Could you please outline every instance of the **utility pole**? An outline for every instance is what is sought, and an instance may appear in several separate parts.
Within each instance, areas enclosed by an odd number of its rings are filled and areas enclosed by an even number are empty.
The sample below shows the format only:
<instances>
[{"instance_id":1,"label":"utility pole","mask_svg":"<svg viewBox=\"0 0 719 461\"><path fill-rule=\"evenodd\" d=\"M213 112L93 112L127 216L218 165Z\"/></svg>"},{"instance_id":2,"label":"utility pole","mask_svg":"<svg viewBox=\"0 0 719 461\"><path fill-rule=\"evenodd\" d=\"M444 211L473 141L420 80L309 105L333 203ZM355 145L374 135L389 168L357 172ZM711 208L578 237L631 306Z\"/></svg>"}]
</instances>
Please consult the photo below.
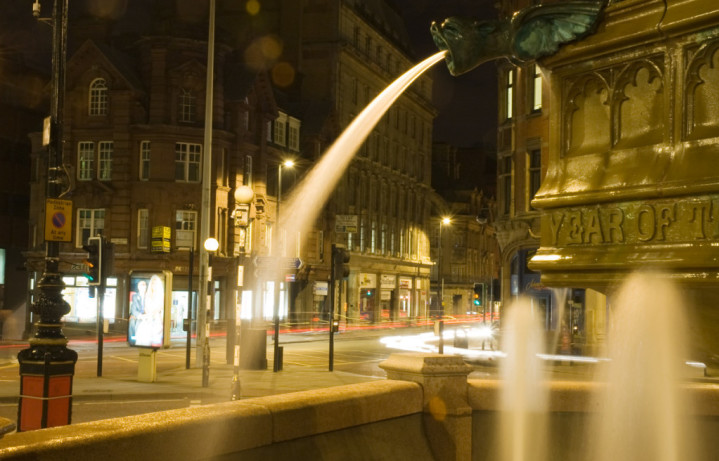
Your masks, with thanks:
<instances>
[{"instance_id":1,"label":"utility pole","mask_svg":"<svg viewBox=\"0 0 719 461\"><path fill-rule=\"evenodd\" d=\"M214 76L214 45L215 23L215 0L209 0L209 25L207 55L204 138L203 155L200 236L198 301L197 316L196 367L203 367L203 375L209 366L209 355L204 351L209 345L209 334L208 311L210 307L207 303L209 288L209 253L204 247L204 243L210 238L211 190L212 142L213 134L212 130L213 120L212 116L214 92L213 86Z\"/></svg>"}]
</instances>

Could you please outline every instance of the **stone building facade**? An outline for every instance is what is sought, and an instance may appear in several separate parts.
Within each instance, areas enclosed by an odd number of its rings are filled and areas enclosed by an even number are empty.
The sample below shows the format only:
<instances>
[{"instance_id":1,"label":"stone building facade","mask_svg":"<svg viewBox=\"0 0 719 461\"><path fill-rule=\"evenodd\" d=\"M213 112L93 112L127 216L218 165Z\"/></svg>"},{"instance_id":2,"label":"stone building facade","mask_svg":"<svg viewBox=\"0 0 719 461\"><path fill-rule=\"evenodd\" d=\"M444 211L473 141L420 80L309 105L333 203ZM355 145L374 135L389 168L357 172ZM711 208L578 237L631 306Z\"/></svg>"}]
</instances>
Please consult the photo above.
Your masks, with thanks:
<instances>
[{"instance_id":1,"label":"stone building facade","mask_svg":"<svg viewBox=\"0 0 719 461\"><path fill-rule=\"evenodd\" d=\"M165 306L169 318L166 338L183 335L183 320L187 317L189 281L193 278L192 291L197 290L198 257L201 212L201 186L204 130L207 41L207 11L199 10L189 16L179 3L174 7L158 3L145 4L146 29L136 30L131 18L103 19L78 13L69 26L71 46L67 64L63 165L66 178L62 198L72 202L72 241L60 244L66 298L72 308L65 321L72 323L94 323L97 303L83 274L84 246L90 236L100 235L114 246L114 266L109 274L103 312L111 330L126 331L130 298L136 294L138 280L160 275L164 283ZM218 27L214 74L210 233L220 244L212 259L214 296L210 321L233 320L244 287L253 287L252 256L269 253L271 222L274 218L267 186L268 166L277 154L271 131L278 117L290 126L288 111L279 109L268 70L247 68L241 49ZM39 132L33 135L32 170L39 173L31 180L30 247L27 256L31 285L40 275L44 253L46 157ZM234 191L245 184L255 191L249 223L238 225ZM248 303L248 317L255 307Z\"/></svg>"},{"instance_id":2,"label":"stone building facade","mask_svg":"<svg viewBox=\"0 0 719 461\"><path fill-rule=\"evenodd\" d=\"M321 236L325 261L329 258L331 242L345 245L351 253L349 278L343 284L343 294L339 307L342 320L349 323L414 320L428 316L429 303L429 279L432 263L429 248L429 235L432 123L435 113L431 105L431 78L422 75L399 99L374 129L355 157L323 212ZM342 0L313 2L304 9L302 31L302 99L312 110L312 125L304 128L306 156L320 155L364 107L397 77L416 63L411 56L400 14L383 1ZM325 266L309 267L308 282L328 280ZM315 311L324 309L316 288L312 300ZM349 227L342 226L338 218L354 223ZM311 296L308 285L305 300Z\"/></svg>"},{"instance_id":3,"label":"stone building facade","mask_svg":"<svg viewBox=\"0 0 719 461\"><path fill-rule=\"evenodd\" d=\"M413 65L399 15L383 2L327 1L304 3L281 0L264 3L258 17L230 2L219 2L214 74L210 233L220 244L212 259L212 295L210 323L232 325L237 314L259 328L272 316L273 305L278 302L282 322L289 326L327 327L330 245L345 244L351 251L350 278L342 282L341 315L345 323L415 320L428 315L430 260L428 231L432 127L431 80L423 76L401 97L363 145L314 226L294 241L277 234L278 196L286 197L357 113L396 77ZM183 320L197 287L202 172L208 13L193 2L147 2L143 19L129 15L101 19L81 11L71 16L65 114L64 199L72 201L72 242L60 243L66 297L72 309L65 319L70 323L95 323L97 304L83 274L84 245L90 236L101 235L114 246L114 264L104 300L104 314L111 330L126 331L131 297L137 294L139 281L158 274L164 281L166 306L170 306L169 336L184 336ZM40 132L32 135L31 166L38 174L32 179L27 260L31 287L40 276L44 246L46 163ZM289 270L285 280L266 280L263 274L263 258L276 256L301 262L301 268ZM254 192L248 215L243 216L233 193L244 185ZM357 223L355 228L338 229L337 214ZM278 169L284 160L295 160L294 168Z\"/></svg>"}]
</instances>

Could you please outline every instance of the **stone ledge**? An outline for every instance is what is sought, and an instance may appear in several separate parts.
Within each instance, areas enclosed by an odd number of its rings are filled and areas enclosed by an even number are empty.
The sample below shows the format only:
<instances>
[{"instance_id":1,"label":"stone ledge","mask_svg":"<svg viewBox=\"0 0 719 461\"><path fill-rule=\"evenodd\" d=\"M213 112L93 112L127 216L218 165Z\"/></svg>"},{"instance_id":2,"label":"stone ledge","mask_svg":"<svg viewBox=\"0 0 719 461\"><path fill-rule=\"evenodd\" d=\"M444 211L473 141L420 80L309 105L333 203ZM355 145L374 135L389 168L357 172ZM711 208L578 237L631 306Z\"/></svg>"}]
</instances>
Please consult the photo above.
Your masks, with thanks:
<instances>
[{"instance_id":1,"label":"stone ledge","mask_svg":"<svg viewBox=\"0 0 719 461\"><path fill-rule=\"evenodd\" d=\"M404 416L422 413L422 389L418 384L398 381L378 381L296 393L263 397L237 401L78 424L7 435L0 440L0 460L32 459L38 461L50 460L57 461L85 459L157 461L161 459L206 459L272 445L276 442L311 436Z\"/></svg>"},{"instance_id":2,"label":"stone ledge","mask_svg":"<svg viewBox=\"0 0 719 461\"><path fill-rule=\"evenodd\" d=\"M582 413L592 413L600 411L597 401L593 396L599 391L603 389L604 384L593 382L571 382L555 381L548 384L549 396L549 412ZM699 416L719 416L719 385L712 383L687 383L682 386L686 389L688 400L694 404L690 413ZM470 379L468 383L468 398L469 404L474 411L500 411L500 399L501 381Z\"/></svg>"},{"instance_id":3,"label":"stone ledge","mask_svg":"<svg viewBox=\"0 0 719 461\"><path fill-rule=\"evenodd\" d=\"M408 382L387 380L368 383L355 384L324 389L265 397L255 400L271 413L273 420L273 441L278 442L347 428L422 412L422 388L417 384Z\"/></svg>"}]
</instances>

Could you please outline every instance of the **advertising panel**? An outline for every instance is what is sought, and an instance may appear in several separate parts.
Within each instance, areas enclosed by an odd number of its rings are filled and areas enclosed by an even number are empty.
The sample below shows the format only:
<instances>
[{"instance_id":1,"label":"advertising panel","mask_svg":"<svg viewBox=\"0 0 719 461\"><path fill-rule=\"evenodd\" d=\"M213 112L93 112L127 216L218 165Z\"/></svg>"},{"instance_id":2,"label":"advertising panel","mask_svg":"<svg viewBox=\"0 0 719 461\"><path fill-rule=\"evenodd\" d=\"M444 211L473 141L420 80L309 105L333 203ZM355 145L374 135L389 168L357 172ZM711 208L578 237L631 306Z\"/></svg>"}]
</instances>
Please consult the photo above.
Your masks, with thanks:
<instances>
[{"instance_id":1,"label":"advertising panel","mask_svg":"<svg viewBox=\"0 0 719 461\"><path fill-rule=\"evenodd\" d=\"M377 288L377 274L367 273L359 273L359 284L360 288Z\"/></svg>"},{"instance_id":2,"label":"advertising panel","mask_svg":"<svg viewBox=\"0 0 719 461\"><path fill-rule=\"evenodd\" d=\"M388 289L391 290L395 288L396 281L396 277L395 275L387 274L382 274L380 277L380 288L384 289Z\"/></svg>"},{"instance_id":3,"label":"advertising panel","mask_svg":"<svg viewBox=\"0 0 719 461\"><path fill-rule=\"evenodd\" d=\"M129 298L130 314L128 325L128 342L130 346L153 348L159 348L169 346L172 274L166 270L162 272L131 272L130 277L130 294Z\"/></svg>"}]
</instances>

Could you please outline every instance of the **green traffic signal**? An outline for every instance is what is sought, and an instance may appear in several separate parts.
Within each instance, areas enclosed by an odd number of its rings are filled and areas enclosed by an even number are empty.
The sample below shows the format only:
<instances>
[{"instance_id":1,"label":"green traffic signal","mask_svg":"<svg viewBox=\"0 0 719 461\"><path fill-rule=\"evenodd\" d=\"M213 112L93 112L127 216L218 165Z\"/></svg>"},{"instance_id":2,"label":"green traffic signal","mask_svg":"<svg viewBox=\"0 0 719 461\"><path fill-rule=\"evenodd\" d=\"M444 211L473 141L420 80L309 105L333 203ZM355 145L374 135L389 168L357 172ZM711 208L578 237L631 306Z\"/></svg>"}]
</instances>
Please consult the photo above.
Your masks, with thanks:
<instances>
[{"instance_id":1,"label":"green traffic signal","mask_svg":"<svg viewBox=\"0 0 719 461\"><path fill-rule=\"evenodd\" d=\"M82 261L85 265L86 269L82 274L87 278L89 286L96 286L101 284L102 250L102 237L90 237L87 244L82 247L87 253L87 257Z\"/></svg>"}]
</instances>

